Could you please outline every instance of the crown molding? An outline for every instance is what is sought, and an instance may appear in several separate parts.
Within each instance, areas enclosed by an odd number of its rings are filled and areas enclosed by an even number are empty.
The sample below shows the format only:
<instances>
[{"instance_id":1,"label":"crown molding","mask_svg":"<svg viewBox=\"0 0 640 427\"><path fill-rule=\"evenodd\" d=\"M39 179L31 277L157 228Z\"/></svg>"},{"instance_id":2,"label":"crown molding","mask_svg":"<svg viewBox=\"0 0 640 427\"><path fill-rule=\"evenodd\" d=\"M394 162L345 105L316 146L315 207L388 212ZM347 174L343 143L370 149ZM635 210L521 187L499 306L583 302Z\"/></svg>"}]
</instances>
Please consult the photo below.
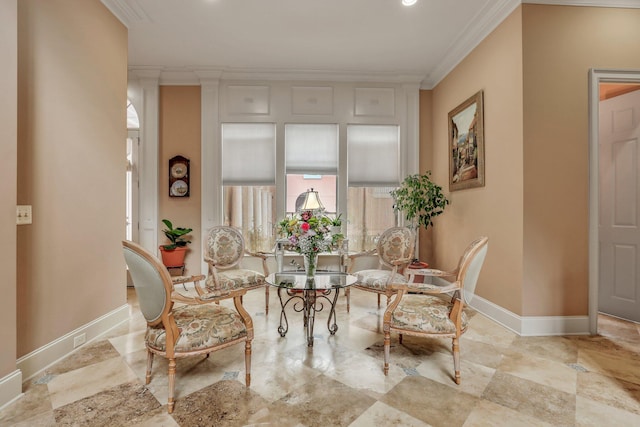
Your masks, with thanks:
<instances>
[{"instance_id":1,"label":"crown molding","mask_svg":"<svg viewBox=\"0 0 640 427\"><path fill-rule=\"evenodd\" d=\"M140 23L150 23L152 21L140 5L137 0L100 0L114 16L115 15L128 29L131 24Z\"/></svg>"},{"instance_id":2,"label":"crown molding","mask_svg":"<svg viewBox=\"0 0 640 427\"><path fill-rule=\"evenodd\" d=\"M439 66L422 81L421 89L432 89L448 74L474 49L508 16L521 4L521 0L502 0L489 2L481 9L471 21L472 24L468 26L462 31L461 36L454 41L448 50L448 52L439 62Z\"/></svg>"},{"instance_id":3,"label":"crown molding","mask_svg":"<svg viewBox=\"0 0 640 427\"><path fill-rule=\"evenodd\" d=\"M342 82L362 82L419 85L424 78L423 74L400 74L389 72L380 73L348 71L294 70L282 69L242 69L220 68L184 67L130 66L128 75L132 78L158 78L160 85L197 85L204 81L227 80L246 81L250 80L275 81L304 81L317 82L321 81Z\"/></svg>"},{"instance_id":4,"label":"crown molding","mask_svg":"<svg viewBox=\"0 0 640 427\"><path fill-rule=\"evenodd\" d=\"M552 5L575 6L605 7L610 8L640 8L640 0L567 0L522 0L522 4L539 4Z\"/></svg>"},{"instance_id":5,"label":"crown molding","mask_svg":"<svg viewBox=\"0 0 640 427\"><path fill-rule=\"evenodd\" d=\"M447 75L501 23L508 16L521 4L538 4L572 6L581 6L619 8L640 8L640 0L502 0L498 2L488 2L488 6L479 11L473 20L473 24L465 29L462 34L451 46L448 52L441 60L438 66L422 82L421 89L432 89Z\"/></svg>"}]
</instances>

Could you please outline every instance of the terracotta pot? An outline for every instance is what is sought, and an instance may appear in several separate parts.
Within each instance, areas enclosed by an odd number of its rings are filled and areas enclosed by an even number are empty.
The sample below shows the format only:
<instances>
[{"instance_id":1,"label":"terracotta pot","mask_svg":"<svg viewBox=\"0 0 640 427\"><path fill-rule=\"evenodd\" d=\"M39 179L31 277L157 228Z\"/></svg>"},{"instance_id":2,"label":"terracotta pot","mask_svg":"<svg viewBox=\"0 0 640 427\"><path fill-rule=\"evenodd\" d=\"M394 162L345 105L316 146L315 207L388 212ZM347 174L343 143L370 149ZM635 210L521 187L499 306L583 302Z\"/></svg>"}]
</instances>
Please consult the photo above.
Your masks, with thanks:
<instances>
[{"instance_id":1,"label":"terracotta pot","mask_svg":"<svg viewBox=\"0 0 640 427\"><path fill-rule=\"evenodd\" d=\"M185 246L176 248L172 250L166 250L160 245L160 251L163 264L167 267L181 267L184 265L184 261L186 254L187 247Z\"/></svg>"}]
</instances>

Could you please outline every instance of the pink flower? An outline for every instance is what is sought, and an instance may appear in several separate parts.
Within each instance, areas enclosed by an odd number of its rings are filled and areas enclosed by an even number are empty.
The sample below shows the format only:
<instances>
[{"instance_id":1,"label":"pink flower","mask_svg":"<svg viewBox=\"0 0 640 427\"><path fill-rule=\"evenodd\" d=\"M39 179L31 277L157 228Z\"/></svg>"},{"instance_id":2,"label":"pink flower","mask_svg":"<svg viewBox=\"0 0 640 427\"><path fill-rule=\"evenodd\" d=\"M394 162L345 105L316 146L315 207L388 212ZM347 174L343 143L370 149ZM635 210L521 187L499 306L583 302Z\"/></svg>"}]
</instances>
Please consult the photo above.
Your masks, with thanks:
<instances>
[{"instance_id":1,"label":"pink flower","mask_svg":"<svg viewBox=\"0 0 640 427\"><path fill-rule=\"evenodd\" d=\"M301 215L302 220L306 221L310 219L312 215L310 211L304 211L306 212L302 212Z\"/></svg>"},{"instance_id":2,"label":"pink flower","mask_svg":"<svg viewBox=\"0 0 640 427\"><path fill-rule=\"evenodd\" d=\"M305 232L307 232L308 231L310 227L309 223L305 222L302 222L301 227L301 229Z\"/></svg>"}]
</instances>

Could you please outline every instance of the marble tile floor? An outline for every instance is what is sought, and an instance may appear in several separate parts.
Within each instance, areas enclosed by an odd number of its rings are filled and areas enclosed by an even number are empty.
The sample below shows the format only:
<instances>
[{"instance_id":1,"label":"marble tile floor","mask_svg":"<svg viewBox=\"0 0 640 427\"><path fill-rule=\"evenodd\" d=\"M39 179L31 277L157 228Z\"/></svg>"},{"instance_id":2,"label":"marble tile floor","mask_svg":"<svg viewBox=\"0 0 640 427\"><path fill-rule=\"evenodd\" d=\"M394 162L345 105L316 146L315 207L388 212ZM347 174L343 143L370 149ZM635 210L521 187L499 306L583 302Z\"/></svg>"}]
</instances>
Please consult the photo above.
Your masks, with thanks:
<instances>
[{"instance_id":1,"label":"marble tile floor","mask_svg":"<svg viewBox=\"0 0 640 427\"><path fill-rule=\"evenodd\" d=\"M419 339L406 336L402 345L392 341L390 374L386 378L382 371L383 355L382 310L376 309L375 295L354 289L350 315L342 296L338 306L338 333L331 337L326 328L327 312L317 313L314 347L306 346L300 313L289 313L290 330L284 339L278 335L279 303L272 294L269 315L264 314L264 293L255 291L245 296L245 304L255 323L251 388L244 387L243 345L238 345L212 354L208 359L197 357L178 360L175 411L171 416L166 411L167 388L166 361L156 356L151 384L145 386L144 320L140 315L134 291L128 288L131 319L99 339L90 342L23 385L24 397L0 410L0 426L328 426L640 426L640 325L601 315L598 336L520 337L480 314L473 314L468 332L461 339L462 385L457 385L452 381L453 365L449 339Z\"/></svg>"}]
</instances>

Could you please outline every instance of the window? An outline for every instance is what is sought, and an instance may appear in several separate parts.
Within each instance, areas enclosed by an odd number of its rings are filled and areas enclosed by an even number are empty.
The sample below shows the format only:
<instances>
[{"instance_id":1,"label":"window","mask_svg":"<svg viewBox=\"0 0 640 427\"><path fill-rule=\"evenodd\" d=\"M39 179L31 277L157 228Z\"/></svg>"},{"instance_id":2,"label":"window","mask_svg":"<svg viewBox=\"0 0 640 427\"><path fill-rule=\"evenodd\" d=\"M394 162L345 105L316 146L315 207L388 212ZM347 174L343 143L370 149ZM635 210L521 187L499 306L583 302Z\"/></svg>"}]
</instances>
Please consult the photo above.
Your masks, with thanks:
<instances>
[{"instance_id":1,"label":"window","mask_svg":"<svg viewBox=\"0 0 640 427\"><path fill-rule=\"evenodd\" d=\"M274 123L223 123L222 128L222 166L224 223L241 229L248 249L254 251L271 251L275 242L275 226L279 221L276 215L295 213L300 196L311 188L317 191L328 215L346 212L346 230L350 250L367 250L375 247L378 236L386 229L396 225L396 216L393 210L393 200L388 193L398 185L400 172L399 127L395 125L348 125L346 145L347 160L341 163L348 167L348 182L339 183L338 177L340 142L338 124L285 124L284 129L284 169L285 188L276 188L276 129ZM347 206L338 206L338 190L347 192ZM276 191L284 191L285 206L276 206Z\"/></svg>"},{"instance_id":2,"label":"window","mask_svg":"<svg viewBox=\"0 0 640 427\"><path fill-rule=\"evenodd\" d=\"M352 251L368 250L374 248L378 237L384 230L397 224L396 217L393 210L393 200L389 192L399 184L399 127L392 125L348 125L347 130L348 177L347 235L349 239L349 246Z\"/></svg>"},{"instance_id":3,"label":"window","mask_svg":"<svg viewBox=\"0 0 640 427\"><path fill-rule=\"evenodd\" d=\"M338 124L286 124L285 129L285 155L286 177L286 213L292 213L296 211L296 201L301 194L312 188L316 190L328 214L337 212L337 182L338 160Z\"/></svg>"},{"instance_id":4,"label":"window","mask_svg":"<svg viewBox=\"0 0 640 427\"><path fill-rule=\"evenodd\" d=\"M222 172L224 224L241 229L248 251L270 251L274 244L275 205L275 124L258 123L224 123L222 127Z\"/></svg>"}]
</instances>

